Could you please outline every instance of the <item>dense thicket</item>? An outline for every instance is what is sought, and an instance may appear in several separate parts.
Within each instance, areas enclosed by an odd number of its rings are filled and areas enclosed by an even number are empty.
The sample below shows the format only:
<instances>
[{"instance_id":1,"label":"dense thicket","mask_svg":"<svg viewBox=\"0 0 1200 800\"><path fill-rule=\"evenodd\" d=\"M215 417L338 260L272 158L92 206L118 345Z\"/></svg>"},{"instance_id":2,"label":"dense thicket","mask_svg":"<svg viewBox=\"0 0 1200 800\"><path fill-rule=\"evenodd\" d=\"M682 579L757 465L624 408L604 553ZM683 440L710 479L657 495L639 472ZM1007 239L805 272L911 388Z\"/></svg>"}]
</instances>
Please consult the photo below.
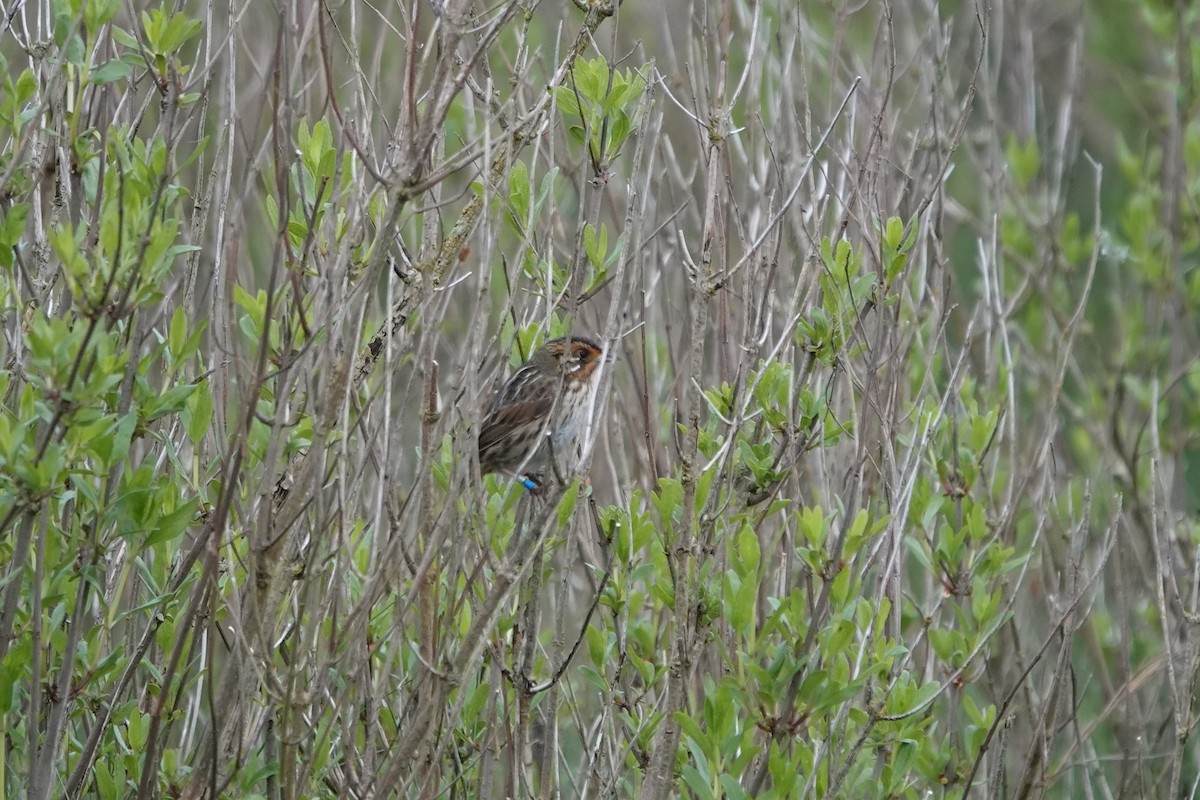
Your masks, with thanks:
<instances>
[{"instance_id":1,"label":"dense thicket","mask_svg":"<svg viewBox=\"0 0 1200 800\"><path fill-rule=\"evenodd\" d=\"M0 794L45 797L1198 797L1195 681L1200 660L1200 99L1200 9L1187 2L860 2L431 0L216 4L35 0L3 7L0 47ZM542 340L587 331L610 348L585 470L534 495L502 476L478 474L479 416L495 386Z\"/></svg>"}]
</instances>

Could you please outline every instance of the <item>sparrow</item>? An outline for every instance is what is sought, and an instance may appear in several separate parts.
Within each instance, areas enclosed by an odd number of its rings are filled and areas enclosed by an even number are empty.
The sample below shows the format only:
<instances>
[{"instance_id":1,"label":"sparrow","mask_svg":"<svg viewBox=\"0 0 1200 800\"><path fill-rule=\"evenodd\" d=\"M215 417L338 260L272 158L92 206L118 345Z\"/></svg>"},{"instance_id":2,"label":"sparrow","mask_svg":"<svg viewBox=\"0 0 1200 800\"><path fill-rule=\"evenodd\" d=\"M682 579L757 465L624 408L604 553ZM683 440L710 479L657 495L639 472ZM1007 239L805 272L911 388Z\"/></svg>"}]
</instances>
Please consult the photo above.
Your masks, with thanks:
<instances>
[{"instance_id":1,"label":"sparrow","mask_svg":"<svg viewBox=\"0 0 1200 800\"><path fill-rule=\"evenodd\" d=\"M484 414L478 445L481 473L497 472L515 476L530 492L540 489L548 469L561 480L574 470L579 462L588 416L595 409L594 397L604 353L603 348L593 339L583 336L549 340L521 366L493 396Z\"/></svg>"}]
</instances>

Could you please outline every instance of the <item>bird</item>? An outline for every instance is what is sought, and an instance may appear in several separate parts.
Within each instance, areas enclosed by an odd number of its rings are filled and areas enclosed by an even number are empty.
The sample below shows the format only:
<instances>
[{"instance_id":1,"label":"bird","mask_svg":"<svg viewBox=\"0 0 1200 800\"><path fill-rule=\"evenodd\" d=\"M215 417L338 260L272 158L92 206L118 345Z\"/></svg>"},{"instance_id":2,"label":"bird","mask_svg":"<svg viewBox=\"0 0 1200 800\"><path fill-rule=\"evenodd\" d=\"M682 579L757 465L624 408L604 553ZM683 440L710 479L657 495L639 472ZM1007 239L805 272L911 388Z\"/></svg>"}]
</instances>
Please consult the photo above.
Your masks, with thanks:
<instances>
[{"instance_id":1,"label":"bird","mask_svg":"<svg viewBox=\"0 0 1200 800\"><path fill-rule=\"evenodd\" d=\"M581 450L589 416L595 407L594 398L604 354L603 348L594 339L580 335L550 340L532 354L492 397L484 414L478 445L481 474L502 473L515 477L531 492L538 492L548 470L561 480L574 471L582 455Z\"/></svg>"}]
</instances>

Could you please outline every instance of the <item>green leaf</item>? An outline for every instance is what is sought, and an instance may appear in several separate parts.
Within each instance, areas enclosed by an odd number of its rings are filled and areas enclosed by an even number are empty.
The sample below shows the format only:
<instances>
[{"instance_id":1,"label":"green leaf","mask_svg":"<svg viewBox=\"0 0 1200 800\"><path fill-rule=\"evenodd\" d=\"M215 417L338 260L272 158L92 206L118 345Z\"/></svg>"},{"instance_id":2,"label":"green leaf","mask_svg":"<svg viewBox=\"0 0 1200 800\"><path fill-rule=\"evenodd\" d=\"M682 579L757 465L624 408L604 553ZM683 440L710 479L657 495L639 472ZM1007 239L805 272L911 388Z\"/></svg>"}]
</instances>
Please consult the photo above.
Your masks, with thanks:
<instances>
[{"instance_id":1,"label":"green leaf","mask_svg":"<svg viewBox=\"0 0 1200 800\"><path fill-rule=\"evenodd\" d=\"M30 206L26 203L16 203L6 210L0 209L0 268L10 268L15 262L15 253L20 246L22 241L25 224Z\"/></svg>"},{"instance_id":2,"label":"green leaf","mask_svg":"<svg viewBox=\"0 0 1200 800\"><path fill-rule=\"evenodd\" d=\"M801 533L810 547L816 549L823 547L827 533L827 521L821 508L819 506L802 508L799 514L798 522Z\"/></svg>"},{"instance_id":3,"label":"green leaf","mask_svg":"<svg viewBox=\"0 0 1200 800\"><path fill-rule=\"evenodd\" d=\"M165 416L177 413L185 408L187 400L197 388L199 384L185 384L171 387L144 407L145 422L149 423Z\"/></svg>"},{"instance_id":4,"label":"green leaf","mask_svg":"<svg viewBox=\"0 0 1200 800\"><path fill-rule=\"evenodd\" d=\"M101 759L94 764L92 772L99 797L103 800L122 796L118 789L118 781L107 759ZM120 763L114 759L112 763Z\"/></svg>"},{"instance_id":5,"label":"green leaf","mask_svg":"<svg viewBox=\"0 0 1200 800\"><path fill-rule=\"evenodd\" d=\"M836 575L834 576L831 588L831 596L836 606L842 606L846 604L849 597L852 586L851 573L850 569L843 568L837 571Z\"/></svg>"},{"instance_id":6,"label":"green leaf","mask_svg":"<svg viewBox=\"0 0 1200 800\"><path fill-rule=\"evenodd\" d=\"M854 697L861 691L861 687L854 682L839 686L826 686L813 704L812 709L815 712L839 706Z\"/></svg>"},{"instance_id":7,"label":"green leaf","mask_svg":"<svg viewBox=\"0 0 1200 800\"><path fill-rule=\"evenodd\" d=\"M574 512L579 494L578 488L579 479L576 479L564 492L562 497L557 506L557 514L558 526L560 530L565 528Z\"/></svg>"},{"instance_id":8,"label":"green leaf","mask_svg":"<svg viewBox=\"0 0 1200 800\"><path fill-rule=\"evenodd\" d=\"M849 531L847 532L844 556L848 557L856 553L866 539L867 524L869 520L869 515L865 509L860 509L851 523Z\"/></svg>"},{"instance_id":9,"label":"green leaf","mask_svg":"<svg viewBox=\"0 0 1200 800\"><path fill-rule=\"evenodd\" d=\"M488 682L481 681L472 689L463 709L463 719L468 722L480 719L484 711L487 700L491 693L492 687Z\"/></svg>"},{"instance_id":10,"label":"green leaf","mask_svg":"<svg viewBox=\"0 0 1200 800\"><path fill-rule=\"evenodd\" d=\"M182 349L183 345L187 338L187 321L186 314L182 307L177 307L169 324L167 342L169 350L173 353L177 353Z\"/></svg>"},{"instance_id":11,"label":"green leaf","mask_svg":"<svg viewBox=\"0 0 1200 800\"><path fill-rule=\"evenodd\" d=\"M140 50L141 45L136 37L119 26L112 26L111 31L113 39L123 46L136 51Z\"/></svg>"},{"instance_id":12,"label":"green leaf","mask_svg":"<svg viewBox=\"0 0 1200 800\"><path fill-rule=\"evenodd\" d=\"M132 72L132 68L122 60L117 59L105 63L91 74L89 79L92 84L97 85L102 85L119 81L128 78Z\"/></svg>"},{"instance_id":13,"label":"green leaf","mask_svg":"<svg viewBox=\"0 0 1200 800\"><path fill-rule=\"evenodd\" d=\"M16 203L6 209L0 208L0 246L13 247L20 243L30 207L28 203Z\"/></svg>"},{"instance_id":14,"label":"green leaf","mask_svg":"<svg viewBox=\"0 0 1200 800\"><path fill-rule=\"evenodd\" d=\"M1020 188L1025 188L1036 176L1040 169L1041 163L1040 152L1036 138L1031 137L1024 143L1019 142L1015 135L1009 135L1005 150L1006 160L1016 185Z\"/></svg>"},{"instance_id":15,"label":"green leaf","mask_svg":"<svg viewBox=\"0 0 1200 800\"><path fill-rule=\"evenodd\" d=\"M194 447L199 447L205 434L208 430L213 414L213 401L207 380L197 385L196 391L188 398L181 416L189 439Z\"/></svg>"},{"instance_id":16,"label":"green leaf","mask_svg":"<svg viewBox=\"0 0 1200 800\"><path fill-rule=\"evenodd\" d=\"M135 751L144 751L147 742L150 720L149 715L135 708L127 717L127 728L130 747Z\"/></svg>"},{"instance_id":17,"label":"green leaf","mask_svg":"<svg viewBox=\"0 0 1200 800\"><path fill-rule=\"evenodd\" d=\"M589 223L585 223L583 234L584 249L590 263L598 269L602 268L607 254L607 242L608 234L606 225L601 224L599 237L597 237L596 229Z\"/></svg>"},{"instance_id":18,"label":"green leaf","mask_svg":"<svg viewBox=\"0 0 1200 800\"><path fill-rule=\"evenodd\" d=\"M574 92L570 86L559 86L556 92L556 105L565 119L569 120L578 118L580 114L580 108Z\"/></svg>"},{"instance_id":19,"label":"green leaf","mask_svg":"<svg viewBox=\"0 0 1200 800\"><path fill-rule=\"evenodd\" d=\"M120 0L86 0L84 7L84 21L87 28L93 30L110 21L120 6Z\"/></svg>"},{"instance_id":20,"label":"green leaf","mask_svg":"<svg viewBox=\"0 0 1200 800\"><path fill-rule=\"evenodd\" d=\"M136 407L121 417L116 426L109 463L115 464L125 459L129 451L138 419L138 413Z\"/></svg>"},{"instance_id":21,"label":"green leaf","mask_svg":"<svg viewBox=\"0 0 1200 800\"><path fill-rule=\"evenodd\" d=\"M608 652L608 645L606 636L594 625L589 625L585 632L585 639L592 662L598 666L603 667L607 664Z\"/></svg>"},{"instance_id":22,"label":"green leaf","mask_svg":"<svg viewBox=\"0 0 1200 800\"><path fill-rule=\"evenodd\" d=\"M660 478L659 483L659 491L652 494L651 499L658 512L660 517L664 522L675 518L682 504L683 490L681 482L672 478Z\"/></svg>"},{"instance_id":23,"label":"green leaf","mask_svg":"<svg viewBox=\"0 0 1200 800\"><path fill-rule=\"evenodd\" d=\"M194 520L199 504L199 499L194 497L176 510L160 518L154 528L147 535L144 546L147 548L151 548L161 543L171 541L178 537Z\"/></svg>"},{"instance_id":24,"label":"green leaf","mask_svg":"<svg viewBox=\"0 0 1200 800\"><path fill-rule=\"evenodd\" d=\"M730 624L733 629L746 639L751 639L753 635L753 623L755 618L758 590L757 582L747 581L740 584L734 592L730 617Z\"/></svg>"},{"instance_id":25,"label":"green leaf","mask_svg":"<svg viewBox=\"0 0 1200 800\"><path fill-rule=\"evenodd\" d=\"M691 790L695 797L705 800L715 800L715 796L704 774L695 766L691 764L685 764L680 771L680 777ZM707 772L707 762L704 766Z\"/></svg>"},{"instance_id":26,"label":"green leaf","mask_svg":"<svg viewBox=\"0 0 1200 800\"><path fill-rule=\"evenodd\" d=\"M519 160L514 163L509 176L509 202L512 208L515 221L514 226L518 233L524 232L530 221L529 216L531 204L531 188L527 166Z\"/></svg>"},{"instance_id":27,"label":"green leaf","mask_svg":"<svg viewBox=\"0 0 1200 800\"><path fill-rule=\"evenodd\" d=\"M743 525L737 535L734 563L734 568L741 579L748 580L757 575L760 559L760 547L757 535L749 525Z\"/></svg>"},{"instance_id":28,"label":"green leaf","mask_svg":"<svg viewBox=\"0 0 1200 800\"><path fill-rule=\"evenodd\" d=\"M553 167L543 175L536 200L534 214L538 214L553 189L555 180L559 172L559 167Z\"/></svg>"},{"instance_id":29,"label":"green leaf","mask_svg":"<svg viewBox=\"0 0 1200 800\"><path fill-rule=\"evenodd\" d=\"M742 800L750 797L741 786L736 777L727 773L722 773L719 777L719 782L722 788L722 797L731 800Z\"/></svg>"},{"instance_id":30,"label":"green leaf","mask_svg":"<svg viewBox=\"0 0 1200 800\"><path fill-rule=\"evenodd\" d=\"M904 230L903 222L897 217L893 216L888 219L885 228L884 239L886 244L894 251L899 251L901 248Z\"/></svg>"}]
</instances>

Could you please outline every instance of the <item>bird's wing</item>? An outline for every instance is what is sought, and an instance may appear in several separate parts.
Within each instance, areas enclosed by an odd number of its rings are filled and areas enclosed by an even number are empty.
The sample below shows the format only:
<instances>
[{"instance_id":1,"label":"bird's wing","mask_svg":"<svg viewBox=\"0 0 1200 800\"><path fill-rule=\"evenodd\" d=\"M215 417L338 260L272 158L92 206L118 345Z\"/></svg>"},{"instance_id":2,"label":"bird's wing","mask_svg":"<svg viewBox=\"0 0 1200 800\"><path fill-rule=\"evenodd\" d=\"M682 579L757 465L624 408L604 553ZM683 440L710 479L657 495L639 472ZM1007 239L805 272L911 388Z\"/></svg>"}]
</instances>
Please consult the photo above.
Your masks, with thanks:
<instances>
[{"instance_id":1,"label":"bird's wing","mask_svg":"<svg viewBox=\"0 0 1200 800\"><path fill-rule=\"evenodd\" d=\"M479 448L481 452L490 448L516 431L524 429L528 424L540 422L550 411L553 405L553 396L544 396L535 400L494 404L482 426L479 439Z\"/></svg>"}]
</instances>

